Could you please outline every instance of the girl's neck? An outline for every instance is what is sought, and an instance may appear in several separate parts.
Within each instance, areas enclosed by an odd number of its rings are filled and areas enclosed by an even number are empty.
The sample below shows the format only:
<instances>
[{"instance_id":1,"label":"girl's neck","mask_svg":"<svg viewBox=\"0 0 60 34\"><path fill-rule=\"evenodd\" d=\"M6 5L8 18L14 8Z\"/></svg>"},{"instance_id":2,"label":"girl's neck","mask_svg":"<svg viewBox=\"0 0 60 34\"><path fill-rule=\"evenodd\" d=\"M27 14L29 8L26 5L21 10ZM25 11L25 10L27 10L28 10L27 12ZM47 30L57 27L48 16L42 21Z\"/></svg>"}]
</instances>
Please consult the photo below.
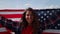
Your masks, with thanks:
<instances>
[{"instance_id":1,"label":"girl's neck","mask_svg":"<svg viewBox=\"0 0 60 34\"><path fill-rule=\"evenodd\" d=\"M28 26L31 26L31 23L29 23Z\"/></svg>"}]
</instances>

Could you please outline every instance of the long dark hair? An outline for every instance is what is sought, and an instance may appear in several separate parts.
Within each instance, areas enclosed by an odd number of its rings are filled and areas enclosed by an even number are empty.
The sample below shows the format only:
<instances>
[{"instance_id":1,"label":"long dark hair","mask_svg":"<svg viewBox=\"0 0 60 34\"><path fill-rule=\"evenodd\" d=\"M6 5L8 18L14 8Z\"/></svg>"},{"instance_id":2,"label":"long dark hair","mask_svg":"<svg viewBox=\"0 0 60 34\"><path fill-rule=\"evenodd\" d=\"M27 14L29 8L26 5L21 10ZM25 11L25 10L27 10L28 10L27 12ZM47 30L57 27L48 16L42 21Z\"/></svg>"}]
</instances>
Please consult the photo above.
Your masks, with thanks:
<instances>
[{"instance_id":1,"label":"long dark hair","mask_svg":"<svg viewBox=\"0 0 60 34\"><path fill-rule=\"evenodd\" d=\"M28 23L25 18L26 14L26 11L31 11L31 12L33 16L33 20L31 24L31 25L33 28L34 32L32 33L36 34L37 30L40 25L40 24L37 20L37 18L33 9L31 8L29 8L23 13L22 22L21 24L23 28L26 28L28 25Z\"/></svg>"}]
</instances>

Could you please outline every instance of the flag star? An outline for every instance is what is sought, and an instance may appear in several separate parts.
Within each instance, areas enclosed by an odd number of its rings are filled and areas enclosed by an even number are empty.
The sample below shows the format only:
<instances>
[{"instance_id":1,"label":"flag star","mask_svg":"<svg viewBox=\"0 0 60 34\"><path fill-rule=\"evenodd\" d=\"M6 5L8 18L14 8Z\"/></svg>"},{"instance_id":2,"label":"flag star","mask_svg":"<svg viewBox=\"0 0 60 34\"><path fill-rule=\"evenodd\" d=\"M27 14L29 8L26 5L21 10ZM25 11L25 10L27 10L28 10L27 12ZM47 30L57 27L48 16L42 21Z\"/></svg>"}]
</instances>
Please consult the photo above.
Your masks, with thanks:
<instances>
[{"instance_id":1,"label":"flag star","mask_svg":"<svg viewBox=\"0 0 60 34\"><path fill-rule=\"evenodd\" d=\"M41 18L44 18L42 15Z\"/></svg>"},{"instance_id":2,"label":"flag star","mask_svg":"<svg viewBox=\"0 0 60 34\"><path fill-rule=\"evenodd\" d=\"M57 25L60 26L60 24Z\"/></svg>"},{"instance_id":3,"label":"flag star","mask_svg":"<svg viewBox=\"0 0 60 34\"><path fill-rule=\"evenodd\" d=\"M46 20L46 18L43 19Z\"/></svg>"},{"instance_id":4,"label":"flag star","mask_svg":"<svg viewBox=\"0 0 60 34\"><path fill-rule=\"evenodd\" d=\"M57 29L57 26L55 26L55 29Z\"/></svg>"},{"instance_id":5,"label":"flag star","mask_svg":"<svg viewBox=\"0 0 60 34\"><path fill-rule=\"evenodd\" d=\"M45 12L41 11L41 15L42 14Z\"/></svg>"},{"instance_id":6,"label":"flag star","mask_svg":"<svg viewBox=\"0 0 60 34\"><path fill-rule=\"evenodd\" d=\"M42 22L43 22L43 20L39 20Z\"/></svg>"},{"instance_id":7,"label":"flag star","mask_svg":"<svg viewBox=\"0 0 60 34\"><path fill-rule=\"evenodd\" d=\"M49 14L52 15L52 13Z\"/></svg>"},{"instance_id":8,"label":"flag star","mask_svg":"<svg viewBox=\"0 0 60 34\"><path fill-rule=\"evenodd\" d=\"M60 11L60 10L56 10L59 11Z\"/></svg>"},{"instance_id":9,"label":"flag star","mask_svg":"<svg viewBox=\"0 0 60 34\"><path fill-rule=\"evenodd\" d=\"M5 19L5 24L7 22Z\"/></svg>"},{"instance_id":10,"label":"flag star","mask_svg":"<svg viewBox=\"0 0 60 34\"><path fill-rule=\"evenodd\" d=\"M40 16L40 13L37 14Z\"/></svg>"},{"instance_id":11,"label":"flag star","mask_svg":"<svg viewBox=\"0 0 60 34\"><path fill-rule=\"evenodd\" d=\"M46 12L49 13L49 11Z\"/></svg>"},{"instance_id":12,"label":"flag star","mask_svg":"<svg viewBox=\"0 0 60 34\"><path fill-rule=\"evenodd\" d=\"M44 17L45 16L48 14L44 13Z\"/></svg>"},{"instance_id":13,"label":"flag star","mask_svg":"<svg viewBox=\"0 0 60 34\"><path fill-rule=\"evenodd\" d=\"M54 13L54 10L51 11Z\"/></svg>"},{"instance_id":14,"label":"flag star","mask_svg":"<svg viewBox=\"0 0 60 34\"><path fill-rule=\"evenodd\" d=\"M47 18L49 17L48 15Z\"/></svg>"}]
</instances>

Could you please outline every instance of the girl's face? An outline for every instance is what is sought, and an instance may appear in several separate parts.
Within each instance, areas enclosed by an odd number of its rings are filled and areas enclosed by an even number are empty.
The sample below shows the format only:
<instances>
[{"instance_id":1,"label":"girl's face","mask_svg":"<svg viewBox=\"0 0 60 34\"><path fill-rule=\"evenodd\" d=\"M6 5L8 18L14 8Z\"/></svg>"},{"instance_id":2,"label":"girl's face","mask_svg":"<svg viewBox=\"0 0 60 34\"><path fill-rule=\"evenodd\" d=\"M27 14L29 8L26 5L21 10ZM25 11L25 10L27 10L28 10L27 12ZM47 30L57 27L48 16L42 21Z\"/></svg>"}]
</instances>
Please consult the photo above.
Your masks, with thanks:
<instances>
[{"instance_id":1,"label":"girl's face","mask_svg":"<svg viewBox=\"0 0 60 34\"><path fill-rule=\"evenodd\" d=\"M33 15L31 11L27 11L26 14L25 19L26 17L26 21L29 23L32 23L33 19Z\"/></svg>"}]
</instances>

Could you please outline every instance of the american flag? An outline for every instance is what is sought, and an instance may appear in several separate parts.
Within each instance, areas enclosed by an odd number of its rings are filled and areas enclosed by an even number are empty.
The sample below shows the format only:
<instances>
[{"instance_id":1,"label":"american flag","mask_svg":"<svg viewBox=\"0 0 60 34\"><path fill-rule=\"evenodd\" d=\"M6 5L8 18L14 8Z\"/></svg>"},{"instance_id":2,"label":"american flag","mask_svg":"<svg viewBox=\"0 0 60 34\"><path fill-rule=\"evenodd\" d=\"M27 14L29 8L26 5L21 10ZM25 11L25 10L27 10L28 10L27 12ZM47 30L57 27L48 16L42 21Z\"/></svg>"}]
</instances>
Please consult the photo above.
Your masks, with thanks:
<instances>
[{"instance_id":1,"label":"american flag","mask_svg":"<svg viewBox=\"0 0 60 34\"><path fill-rule=\"evenodd\" d=\"M20 21L21 18L23 13L24 13L24 9L20 10L22 9L19 10L11 9L8 9L4 10L0 10L0 15L5 17L6 18L11 19L13 21Z\"/></svg>"},{"instance_id":2,"label":"american flag","mask_svg":"<svg viewBox=\"0 0 60 34\"><path fill-rule=\"evenodd\" d=\"M48 29L43 31L43 32L54 33L59 33L60 34L60 9L44 9L42 10L35 10L36 12L37 18L38 16L38 21L40 21L42 23L47 23L48 24L46 28ZM0 15L4 16L6 18L10 19L14 21L20 21L20 20L23 15L22 15L24 12L24 10L20 10L22 9L18 10L0 10ZM55 24L52 24L53 23Z\"/></svg>"}]
</instances>

